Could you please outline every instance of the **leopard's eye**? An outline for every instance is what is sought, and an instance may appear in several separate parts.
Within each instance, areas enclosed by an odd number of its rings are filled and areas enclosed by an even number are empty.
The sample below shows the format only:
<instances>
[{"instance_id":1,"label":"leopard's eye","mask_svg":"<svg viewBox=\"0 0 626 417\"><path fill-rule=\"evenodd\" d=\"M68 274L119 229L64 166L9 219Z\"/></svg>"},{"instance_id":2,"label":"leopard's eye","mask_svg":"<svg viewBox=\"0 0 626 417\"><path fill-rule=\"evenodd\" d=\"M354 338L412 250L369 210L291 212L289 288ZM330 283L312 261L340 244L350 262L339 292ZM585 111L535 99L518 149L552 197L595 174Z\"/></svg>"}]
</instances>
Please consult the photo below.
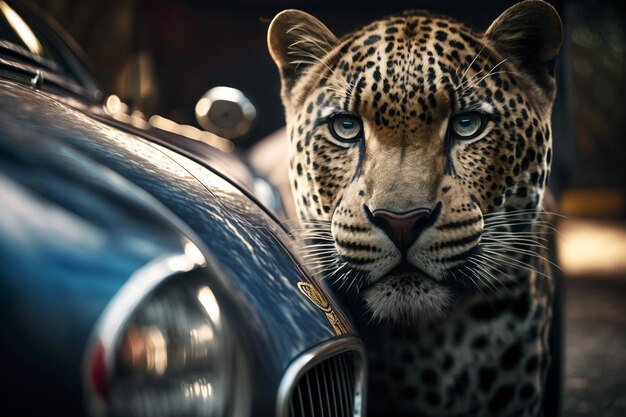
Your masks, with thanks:
<instances>
[{"instance_id":1,"label":"leopard's eye","mask_svg":"<svg viewBox=\"0 0 626 417\"><path fill-rule=\"evenodd\" d=\"M330 121L331 132L337 140L350 142L355 141L361 138L362 134L362 123L357 117L350 115L345 115L341 114L333 117Z\"/></svg>"},{"instance_id":2,"label":"leopard's eye","mask_svg":"<svg viewBox=\"0 0 626 417\"><path fill-rule=\"evenodd\" d=\"M458 139L471 139L477 136L483 129L486 124L483 116L479 113L468 113L462 114L453 117L450 123L454 136Z\"/></svg>"}]
</instances>

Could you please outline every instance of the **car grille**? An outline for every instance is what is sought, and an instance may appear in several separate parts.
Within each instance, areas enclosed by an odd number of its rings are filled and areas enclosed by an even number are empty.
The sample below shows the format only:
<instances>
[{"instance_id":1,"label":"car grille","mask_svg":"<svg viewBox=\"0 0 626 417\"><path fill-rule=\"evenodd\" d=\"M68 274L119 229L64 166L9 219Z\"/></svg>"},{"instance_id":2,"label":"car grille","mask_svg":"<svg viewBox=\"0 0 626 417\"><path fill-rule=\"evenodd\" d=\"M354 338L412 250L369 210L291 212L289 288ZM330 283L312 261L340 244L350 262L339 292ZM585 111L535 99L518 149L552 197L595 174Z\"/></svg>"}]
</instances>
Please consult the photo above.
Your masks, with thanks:
<instances>
[{"instance_id":1,"label":"car grille","mask_svg":"<svg viewBox=\"0 0 626 417\"><path fill-rule=\"evenodd\" d=\"M330 357L314 366L307 371L301 376L292 392L289 407L289 417L352 417L360 414L359 397L361 395L356 373L354 353L345 352ZM355 406L359 409L355 414Z\"/></svg>"}]
</instances>

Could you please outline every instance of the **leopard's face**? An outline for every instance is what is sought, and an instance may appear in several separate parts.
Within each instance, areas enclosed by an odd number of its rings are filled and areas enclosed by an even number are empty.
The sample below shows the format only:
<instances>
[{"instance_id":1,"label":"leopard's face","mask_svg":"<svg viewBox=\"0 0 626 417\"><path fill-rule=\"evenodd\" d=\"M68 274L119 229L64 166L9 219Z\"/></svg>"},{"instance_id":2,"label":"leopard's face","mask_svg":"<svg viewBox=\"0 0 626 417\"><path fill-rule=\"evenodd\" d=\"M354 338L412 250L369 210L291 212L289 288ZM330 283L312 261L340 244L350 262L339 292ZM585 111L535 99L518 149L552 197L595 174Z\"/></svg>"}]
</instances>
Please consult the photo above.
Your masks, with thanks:
<instances>
[{"instance_id":1,"label":"leopard's face","mask_svg":"<svg viewBox=\"0 0 626 417\"><path fill-rule=\"evenodd\" d=\"M511 50L511 30L532 32L522 25L516 15L500 17L486 33L478 33L455 21L421 12L409 12L376 22L339 40L317 21L301 12L289 11L277 17L270 30L270 47L281 71L289 137L290 174L295 200L303 226L309 226L309 237L318 239L311 252L324 269L323 273L347 288L357 288L375 317L403 321L429 321L453 310L456 299L474 291L492 289L505 284L506 277L498 276L498 263L521 262L505 255L507 248L514 252L531 249L520 236L526 236L540 206L551 160L550 112L555 88L550 67L558 48L549 31L534 52L523 50L531 59L519 58L520 49Z\"/></svg>"}]
</instances>

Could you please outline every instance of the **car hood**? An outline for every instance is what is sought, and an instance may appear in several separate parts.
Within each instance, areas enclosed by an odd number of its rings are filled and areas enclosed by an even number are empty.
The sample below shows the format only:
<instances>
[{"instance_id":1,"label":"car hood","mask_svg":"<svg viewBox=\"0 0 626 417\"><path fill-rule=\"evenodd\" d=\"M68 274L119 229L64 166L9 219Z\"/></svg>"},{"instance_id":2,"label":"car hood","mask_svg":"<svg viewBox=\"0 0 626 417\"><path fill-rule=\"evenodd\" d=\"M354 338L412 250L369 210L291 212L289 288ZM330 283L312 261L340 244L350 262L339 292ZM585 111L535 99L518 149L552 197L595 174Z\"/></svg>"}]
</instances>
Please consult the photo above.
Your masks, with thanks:
<instances>
[{"instance_id":1,"label":"car hood","mask_svg":"<svg viewBox=\"0 0 626 417\"><path fill-rule=\"evenodd\" d=\"M265 382L253 390L256 403L275 399L275 391L286 368L301 353L331 339L356 333L332 297L319 288L330 303L325 313L300 291L298 282L320 287L300 268L291 251L292 242L283 228L241 190L198 160L183 156L174 150L107 125L42 93L10 82L0 81L0 211L0 263L3 267L1 285L5 348L25 352L65 386L71 386L80 375L80 365L89 334L104 308L135 271L156 258L180 251L184 238L193 241L221 274L212 274L212 287L225 298L237 324L235 331L250 359L252 379ZM60 401L51 380L39 379L49 393L48 401ZM331 309L342 327L333 326L326 315Z\"/></svg>"}]
</instances>

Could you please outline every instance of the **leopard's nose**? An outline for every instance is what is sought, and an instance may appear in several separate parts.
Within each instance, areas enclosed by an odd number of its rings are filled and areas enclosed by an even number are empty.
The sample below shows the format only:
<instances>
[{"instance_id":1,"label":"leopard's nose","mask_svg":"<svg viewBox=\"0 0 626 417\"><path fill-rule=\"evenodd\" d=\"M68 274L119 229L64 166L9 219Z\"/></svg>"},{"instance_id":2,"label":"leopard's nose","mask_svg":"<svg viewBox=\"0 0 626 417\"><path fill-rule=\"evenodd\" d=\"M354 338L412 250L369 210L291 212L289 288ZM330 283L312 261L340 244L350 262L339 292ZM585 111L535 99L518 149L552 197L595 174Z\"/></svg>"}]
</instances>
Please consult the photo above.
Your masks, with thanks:
<instances>
[{"instance_id":1,"label":"leopard's nose","mask_svg":"<svg viewBox=\"0 0 626 417\"><path fill-rule=\"evenodd\" d=\"M371 211L365 206L366 211L371 222L383 231L404 255L408 249L417 239L424 230L433 223L430 209L424 208L420 208L400 213L385 209L378 209Z\"/></svg>"}]
</instances>

